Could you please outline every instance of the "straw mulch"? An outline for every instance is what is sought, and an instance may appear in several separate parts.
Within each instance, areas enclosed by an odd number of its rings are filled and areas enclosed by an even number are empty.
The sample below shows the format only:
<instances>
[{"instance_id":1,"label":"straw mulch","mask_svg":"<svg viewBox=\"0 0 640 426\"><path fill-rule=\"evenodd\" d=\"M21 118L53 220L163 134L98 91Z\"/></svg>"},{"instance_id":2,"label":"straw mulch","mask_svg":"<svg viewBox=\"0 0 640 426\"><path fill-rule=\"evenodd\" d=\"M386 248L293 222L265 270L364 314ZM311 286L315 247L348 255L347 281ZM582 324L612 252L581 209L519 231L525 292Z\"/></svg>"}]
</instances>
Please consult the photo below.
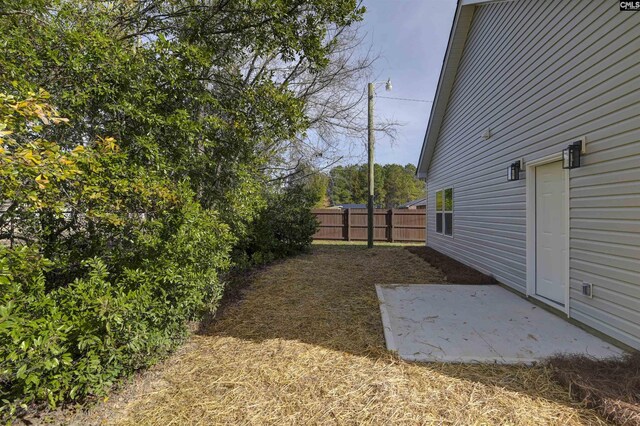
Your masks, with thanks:
<instances>
[{"instance_id":1,"label":"straw mulch","mask_svg":"<svg viewBox=\"0 0 640 426\"><path fill-rule=\"evenodd\" d=\"M582 356L560 356L552 358L549 362L553 368L555 377L566 386L570 388L573 396L587 405L594 408L609 420L619 425L640 425L640 353L635 353L624 358L604 361L596 360Z\"/></svg>"},{"instance_id":2,"label":"straw mulch","mask_svg":"<svg viewBox=\"0 0 640 426\"><path fill-rule=\"evenodd\" d=\"M431 364L414 364L401 361L386 350L374 283L435 283L443 281L442 273L401 247L382 247L371 250L355 246L314 246L310 254L299 256L272 266L254 276L242 299L227 307L219 317L193 336L188 344L161 367L151 370L111 402L81 418L77 423L110 423L130 425L225 424L264 425L329 424L404 424L473 425L478 424L545 425L605 424L596 413L572 401L567 391L553 382L550 369L543 367Z\"/></svg>"}]
</instances>

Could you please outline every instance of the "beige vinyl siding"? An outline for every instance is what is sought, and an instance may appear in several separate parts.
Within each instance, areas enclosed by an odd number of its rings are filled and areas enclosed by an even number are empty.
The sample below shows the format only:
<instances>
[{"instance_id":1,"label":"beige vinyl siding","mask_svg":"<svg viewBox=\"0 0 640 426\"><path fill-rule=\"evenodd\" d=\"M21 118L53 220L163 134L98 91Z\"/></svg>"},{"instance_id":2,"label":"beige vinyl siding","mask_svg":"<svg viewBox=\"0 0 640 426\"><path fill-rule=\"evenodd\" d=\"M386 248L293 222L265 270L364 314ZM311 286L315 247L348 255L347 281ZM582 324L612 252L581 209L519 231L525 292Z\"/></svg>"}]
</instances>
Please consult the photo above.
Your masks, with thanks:
<instances>
[{"instance_id":1,"label":"beige vinyl siding","mask_svg":"<svg viewBox=\"0 0 640 426\"><path fill-rule=\"evenodd\" d=\"M428 244L524 293L526 289L526 177L523 171L521 181L506 182L508 164L520 159L532 160L560 152L570 142L586 135L588 142L582 168L570 171L570 316L631 346L640 348L640 13L620 12L616 1L545 1L521 0L476 6L428 171ZM435 189L454 187L454 237L444 237L435 233L433 215ZM583 280L594 284L594 297L590 299L580 294ZM486 141L481 136L488 127L493 136Z\"/></svg>"}]
</instances>

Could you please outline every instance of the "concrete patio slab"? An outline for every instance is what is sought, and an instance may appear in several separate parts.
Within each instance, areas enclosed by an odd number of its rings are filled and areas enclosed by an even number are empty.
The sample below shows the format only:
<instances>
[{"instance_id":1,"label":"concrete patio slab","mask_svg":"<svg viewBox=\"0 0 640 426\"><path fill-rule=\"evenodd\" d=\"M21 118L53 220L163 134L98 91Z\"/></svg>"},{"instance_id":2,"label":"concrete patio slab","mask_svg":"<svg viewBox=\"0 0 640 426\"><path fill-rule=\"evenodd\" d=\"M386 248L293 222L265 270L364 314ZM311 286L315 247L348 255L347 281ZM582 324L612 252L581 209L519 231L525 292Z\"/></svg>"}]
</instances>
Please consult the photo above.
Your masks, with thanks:
<instances>
[{"instance_id":1,"label":"concrete patio slab","mask_svg":"<svg viewBox=\"0 0 640 426\"><path fill-rule=\"evenodd\" d=\"M497 285L448 285L376 285L388 349L399 353L400 358L412 361L474 362L505 363L532 363L558 353L582 354L597 358L607 358L622 355L623 351Z\"/></svg>"}]
</instances>

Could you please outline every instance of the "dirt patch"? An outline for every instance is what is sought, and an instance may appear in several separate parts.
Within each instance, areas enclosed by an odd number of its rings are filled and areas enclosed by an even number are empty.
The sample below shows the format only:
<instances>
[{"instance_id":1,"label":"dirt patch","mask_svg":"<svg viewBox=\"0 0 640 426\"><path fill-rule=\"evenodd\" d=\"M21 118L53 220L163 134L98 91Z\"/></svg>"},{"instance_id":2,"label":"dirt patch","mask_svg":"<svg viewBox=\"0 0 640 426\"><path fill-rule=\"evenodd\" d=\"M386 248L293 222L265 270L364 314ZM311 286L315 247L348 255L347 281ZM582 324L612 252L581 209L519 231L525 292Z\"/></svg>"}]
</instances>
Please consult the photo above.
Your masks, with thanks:
<instances>
[{"instance_id":1,"label":"dirt patch","mask_svg":"<svg viewBox=\"0 0 640 426\"><path fill-rule=\"evenodd\" d=\"M217 318L192 337L188 345L160 367L139 378L126 392L112 395L112 401L68 422L72 424L125 424L129 425L210 424L272 425L291 424L435 424L600 425L606 422L593 411L572 401L565 389L553 381L549 367L430 363L422 364L405 362L386 350L375 284L406 284L443 283L444 277L440 271L400 247L367 248L354 246L314 246L310 254L295 257L269 267L251 276L250 283Z\"/></svg>"},{"instance_id":2,"label":"dirt patch","mask_svg":"<svg viewBox=\"0 0 640 426\"><path fill-rule=\"evenodd\" d=\"M582 356L560 356L550 359L549 363L553 370L553 376L562 384L569 389L573 397L590 407L594 408L610 421L616 424L625 426L640 425L640 354L636 353L623 359L606 361L596 360Z\"/></svg>"},{"instance_id":3,"label":"dirt patch","mask_svg":"<svg viewBox=\"0 0 640 426\"><path fill-rule=\"evenodd\" d=\"M495 279L457 261L429 247L424 246L418 247L410 246L405 249L421 258L442 272L448 282L458 284L495 284L499 283Z\"/></svg>"}]
</instances>

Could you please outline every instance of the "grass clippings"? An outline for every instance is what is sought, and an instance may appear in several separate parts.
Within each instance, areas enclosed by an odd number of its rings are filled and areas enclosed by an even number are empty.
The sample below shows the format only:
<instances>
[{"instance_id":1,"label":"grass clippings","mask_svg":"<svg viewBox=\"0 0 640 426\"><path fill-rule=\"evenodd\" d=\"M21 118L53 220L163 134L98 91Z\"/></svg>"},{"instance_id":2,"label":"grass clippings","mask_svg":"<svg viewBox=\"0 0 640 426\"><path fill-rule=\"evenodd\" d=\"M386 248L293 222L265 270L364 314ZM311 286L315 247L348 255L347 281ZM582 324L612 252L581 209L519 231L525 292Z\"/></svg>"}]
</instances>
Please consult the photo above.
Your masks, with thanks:
<instances>
[{"instance_id":1,"label":"grass clippings","mask_svg":"<svg viewBox=\"0 0 640 426\"><path fill-rule=\"evenodd\" d=\"M441 271L448 282L456 284L497 284L498 282L493 278L459 262L429 247L423 246L417 247L413 246L409 246L405 249L418 256Z\"/></svg>"},{"instance_id":2,"label":"grass clippings","mask_svg":"<svg viewBox=\"0 0 640 426\"><path fill-rule=\"evenodd\" d=\"M220 316L191 338L187 346L157 369L153 369L121 395L113 395L110 402L70 422L80 424L161 425L203 424L272 425L320 424L385 425L399 424L416 425L430 424L445 425L557 425L606 424L598 414L571 400L569 393L552 379L552 370L544 366L521 366L435 363L423 364L405 362L386 350L375 284L443 283L444 277L441 272L400 247L367 248L354 246L314 246L311 253L286 260L255 274L240 300L226 308Z\"/></svg>"},{"instance_id":3,"label":"grass clippings","mask_svg":"<svg viewBox=\"0 0 640 426\"><path fill-rule=\"evenodd\" d=\"M622 359L602 360L597 360L582 356L558 356L549 360L555 378L570 390L573 397L590 407L594 408L604 417L615 424L627 426L640 425L640 353L635 353Z\"/></svg>"}]
</instances>

